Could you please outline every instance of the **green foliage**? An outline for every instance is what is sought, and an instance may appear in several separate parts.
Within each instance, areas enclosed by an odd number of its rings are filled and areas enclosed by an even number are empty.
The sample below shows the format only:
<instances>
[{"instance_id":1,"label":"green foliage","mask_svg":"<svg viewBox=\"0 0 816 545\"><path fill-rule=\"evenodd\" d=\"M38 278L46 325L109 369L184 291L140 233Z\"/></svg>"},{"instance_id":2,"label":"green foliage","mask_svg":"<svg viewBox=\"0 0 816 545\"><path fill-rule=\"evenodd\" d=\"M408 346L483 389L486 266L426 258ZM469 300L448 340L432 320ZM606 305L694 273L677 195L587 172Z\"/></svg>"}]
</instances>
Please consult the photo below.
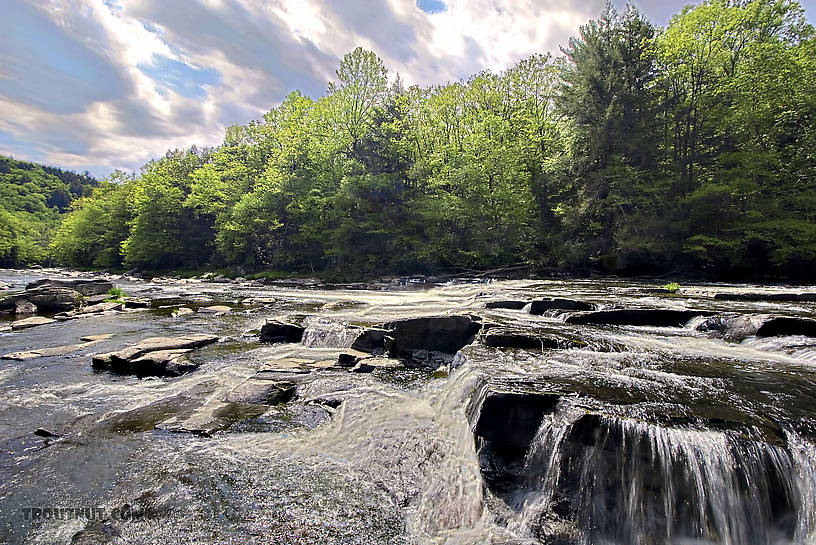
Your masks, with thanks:
<instances>
[{"instance_id":1,"label":"green foliage","mask_svg":"<svg viewBox=\"0 0 816 545\"><path fill-rule=\"evenodd\" d=\"M0 266L10 267L40 263L48 257L47 252L48 240L58 225L62 213L68 210L73 200L87 194L98 183L88 175L75 173L0 156Z\"/></svg>"},{"instance_id":2,"label":"green foliage","mask_svg":"<svg viewBox=\"0 0 816 545\"><path fill-rule=\"evenodd\" d=\"M680 288L679 284L675 282L671 282L664 285L662 288L673 294L674 293L678 292Z\"/></svg>"},{"instance_id":3,"label":"green foliage","mask_svg":"<svg viewBox=\"0 0 816 545\"><path fill-rule=\"evenodd\" d=\"M110 296L104 302L113 302L120 303L124 302L124 298L128 295L122 289L117 287L112 287L109 291L107 295Z\"/></svg>"},{"instance_id":4,"label":"green foliage","mask_svg":"<svg viewBox=\"0 0 816 545\"><path fill-rule=\"evenodd\" d=\"M260 120L227 129L223 144L215 149L176 151L148 164L135 180L118 175L94 188L41 184L29 191L22 180L0 197L16 206L0 209L0 260L23 261L41 258L62 211L70 210L51 241L54 258L76 266L209 269L325 276L427 271L451 267L486 268L525 262L585 273L593 269L616 274L688 273L737 278L753 275L805 278L816 262L816 38L798 3L790 0L706 0L683 9L666 28L656 28L631 6L619 14L610 3L598 19L583 26L557 59L535 54L500 73L481 72L464 81L425 88L404 86L398 75L389 86L387 69L375 53L358 48L344 57L325 96L313 100L295 91ZM34 214L45 222L21 221L20 214Z\"/></svg>"}]
</instances>

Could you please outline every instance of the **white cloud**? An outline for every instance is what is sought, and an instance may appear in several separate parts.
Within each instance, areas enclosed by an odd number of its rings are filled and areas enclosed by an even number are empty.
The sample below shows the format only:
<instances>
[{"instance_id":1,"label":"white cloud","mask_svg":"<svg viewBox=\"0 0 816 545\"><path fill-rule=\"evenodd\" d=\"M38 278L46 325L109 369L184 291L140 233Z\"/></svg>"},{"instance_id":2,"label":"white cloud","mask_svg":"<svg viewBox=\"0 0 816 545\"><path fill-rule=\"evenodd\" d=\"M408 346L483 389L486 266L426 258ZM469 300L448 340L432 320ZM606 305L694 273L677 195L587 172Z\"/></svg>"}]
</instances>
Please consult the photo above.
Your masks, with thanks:
<instances>
[{"instance_id":1,"label":"white cloud","mask_svg":"<svg viewBox=\"0 0 816 545\"><path fill-rule=\"evenodd\" d=\"M111 93L88 92L86 97L73 97L81 108L59 108L62 89L44 89L38 102L12 93L27 82L0 79L0 152L82 170L91 166L98 175L116 168L132 170L171 147L219 144L226 126L258 118L296 87L313 96L323 93L342 55L359 45L375 50L383 58L392 74L397 72L408 82L426 85L465 78L481 69L503 70L527 54L557 50L582 23L602 10L602 0L569 3L552 0L447 0L447 11L428 15L417 8L415 0L365 0L353 1L283 0L274 4L260 0L40 0L31 2L46 25L51 24L57 34L76 43L78 52L106 60L109 76L90 83ZM168 84L144 67L151 67L157 58L186 70L175 75L181 84L190 83L200 97ZM183 78L195 78L199 69L219 74L218 82L186 82ZM76 62L80 79L84 60L66 59L66 63ZM12 0L11 10L24 6ZM13 77L25 80L25 74L14 73ZM117 86L105 80L122 79ZM12 47L25 48L25 43L15 43Z\"/></svg>"}]
</instances>

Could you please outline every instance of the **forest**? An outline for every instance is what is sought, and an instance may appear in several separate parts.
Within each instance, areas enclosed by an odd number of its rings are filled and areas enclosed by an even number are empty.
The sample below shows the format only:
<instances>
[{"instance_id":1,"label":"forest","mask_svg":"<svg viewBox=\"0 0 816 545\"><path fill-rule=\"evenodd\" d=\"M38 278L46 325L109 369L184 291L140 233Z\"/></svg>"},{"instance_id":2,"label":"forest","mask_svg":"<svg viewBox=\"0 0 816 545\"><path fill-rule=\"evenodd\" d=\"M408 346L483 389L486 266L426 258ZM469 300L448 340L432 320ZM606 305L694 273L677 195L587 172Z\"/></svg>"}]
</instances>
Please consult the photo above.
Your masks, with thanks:
<instances>
[{"instance_id":1,"label":"forest","mask_svg":"<svg viewBox=\"0 0 816 545\"><path fill-rule=\"evenodd\" d=\"M10 159L0 161L3 182L0 218L0 257L6 265L49 261L81 268L137 268L148 271L211 268L252 272L275 271L309 275L339 272L348 276L495 268L518 263L571 274L682 275L722 279L776 278L808 281L816 264L816 36L799 3L791 0L707 0L677 13L665 28L655 26L632 5L620 12L611 7L582 27L557 56L537 52L498 74L486 70L461 81L426 87L404 85L374 52L358 48L344 56L324 97L310 98L295 90L259 120L229 127L220 147L173 150L143 166L138 176L116 172L102 182L61 185L40 168L24 172Z\"/></svg>"}]
</instances>

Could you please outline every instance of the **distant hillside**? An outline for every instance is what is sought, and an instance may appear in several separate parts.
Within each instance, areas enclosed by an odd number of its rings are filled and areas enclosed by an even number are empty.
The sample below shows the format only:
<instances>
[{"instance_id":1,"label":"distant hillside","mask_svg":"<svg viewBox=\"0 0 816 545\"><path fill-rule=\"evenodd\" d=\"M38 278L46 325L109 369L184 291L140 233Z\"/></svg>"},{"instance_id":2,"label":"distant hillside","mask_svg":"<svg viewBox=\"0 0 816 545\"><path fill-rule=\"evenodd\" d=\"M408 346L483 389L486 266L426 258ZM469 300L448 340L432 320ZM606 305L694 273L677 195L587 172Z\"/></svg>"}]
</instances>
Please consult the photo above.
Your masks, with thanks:
<instances>
[{"instance_id":1,"label":"distant hillside","mask_svg":"<svg viewBox=\"0 0 816 545\"><path fill-rule=\"evenodd\" d=\"M88 175L23 161L0 155L0 266L8 267L36 263L45 259L48 240L60 223L61 215L69 210L72 202L80 197L89 195L92 188L98 184L97 180Z\"/></svg>"}]
</instances>

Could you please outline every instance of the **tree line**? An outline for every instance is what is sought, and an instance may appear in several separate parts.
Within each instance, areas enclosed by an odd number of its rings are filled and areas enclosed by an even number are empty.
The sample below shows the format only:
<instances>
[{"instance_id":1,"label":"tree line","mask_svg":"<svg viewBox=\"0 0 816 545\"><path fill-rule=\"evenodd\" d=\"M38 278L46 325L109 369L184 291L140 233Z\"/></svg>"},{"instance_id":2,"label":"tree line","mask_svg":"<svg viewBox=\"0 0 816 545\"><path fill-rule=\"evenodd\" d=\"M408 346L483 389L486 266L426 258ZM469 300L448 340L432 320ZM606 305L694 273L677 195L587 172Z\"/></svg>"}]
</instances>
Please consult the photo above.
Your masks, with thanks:
<instances>
[{"instance_id":1,"label":"tree line","mask_svg":"<svg viewBox=\"0 0 816 545\"><path fill-rule=\"evenodd\" d=\"M145 165L137 177L117 172L74 203L50 242L50 256L59 262L80 267L136 267L148 269L232 267L250 271L343 271L350 274L418 272L458 267L489 268L520 262L577 273L596 271L620 274L689 273L721 278L772 276L802 280L816 264L816 39L799 3L789 0L707 0L677 13L665 28L655 26L632 5L619 13L609 4L601 16L583 26L558 57L536 53L498 74L486 70L462 81L427 87L405 86L398 76L390 80L382 59L359 47L344 57L326 94L314 100L295 90L259 121L228 127L222 145L209 149L175 150Z\"/></svg>"}]
</instances>

